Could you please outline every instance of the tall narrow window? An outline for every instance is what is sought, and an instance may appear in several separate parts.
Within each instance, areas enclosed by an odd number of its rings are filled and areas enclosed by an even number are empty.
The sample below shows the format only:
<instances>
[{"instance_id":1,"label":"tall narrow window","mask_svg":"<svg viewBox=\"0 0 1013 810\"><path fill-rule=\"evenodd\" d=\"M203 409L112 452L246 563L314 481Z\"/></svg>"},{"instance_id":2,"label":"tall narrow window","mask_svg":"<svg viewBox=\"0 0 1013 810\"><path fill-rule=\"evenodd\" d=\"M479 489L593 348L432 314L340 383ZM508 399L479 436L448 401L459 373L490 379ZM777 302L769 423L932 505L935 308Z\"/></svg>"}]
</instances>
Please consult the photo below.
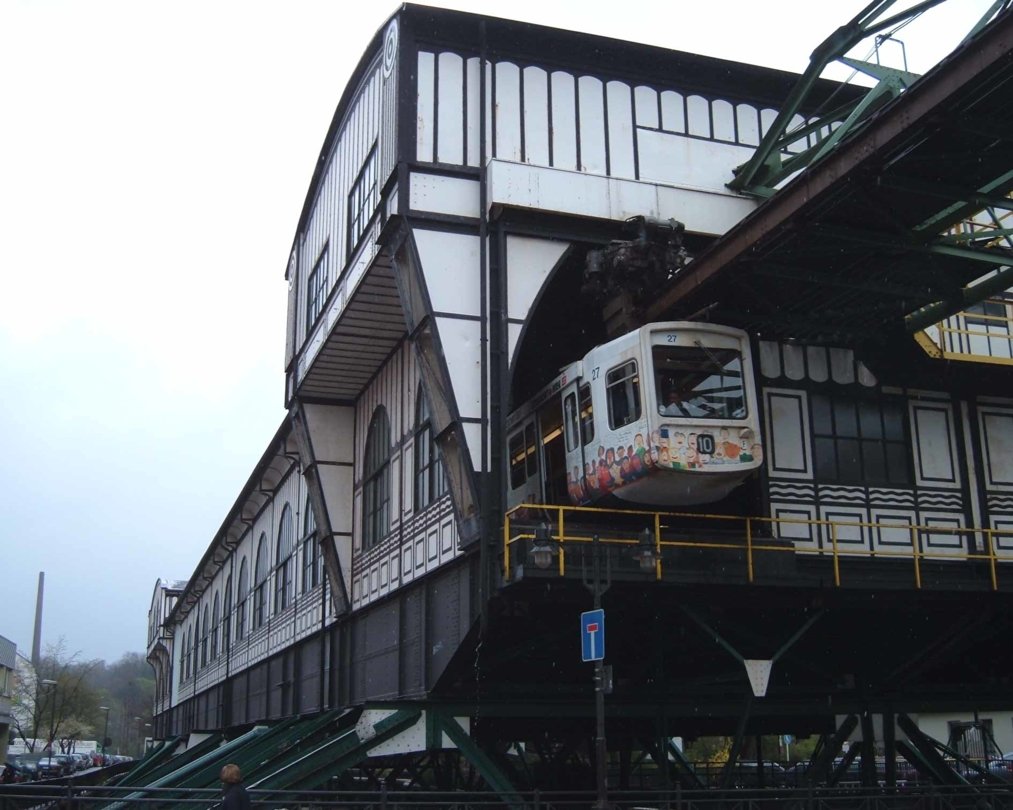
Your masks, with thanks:
<instances>
[{"instance_id":1,"label":"tall narrow window","mask_svg":"<svg viewBox=\"0 0 1013 810\"><path fill-rule=\"evenodd\" d=\"M290 604L292 597L293 576L292 572L294 543L294 531L292 509L287 502L282 511L278 529L278 539L276 555L275 590L275 613L282 611Z\"/></svg>"},{"instance_id":2,"label":"tall narrow window","mask_svg":"<svg viewBox=\"0 0 1013 810\"><path fill-rule=\"evenodd\" d=\"M221 614L220 593L216 592L214 596L213 604L211 630L210 651L210 660L213 661L217 659L219 652L219 635L221 620Z\"/></svg>"},{"instance_id":3,"label":"tall narrow window","mask_svg":"<svg viewBox=\"0 0 1013 810\"><path fill-rule=\"evenodd\" d=\"M367 435L365 450L363 496L363 541L365 549L376 545L389 531L390 523L390 432L389 421L385 410L382 406L377 408L371 421Z\"/></svg>"},{"instance_id":4,"label":"tall narrow window","mask_svg":"<svg viewBox=\"0 0 1013 810\"><path fill-rule=\"evenodd\" d=\"M424 508L446 493L446 481L443 469L442 458L435 442L428 403L424 394L420 389L416 403L416 424L414 441L415 491L415 509Z\"/></svg>"},{"instance_id":5,"label":"tall narrow window","mask_svg":"<svg viewBox=\"0 0 1013 810\"><path fill-rule=\"evenodd\" d=\"M267 598L268 560L268 541L266 533L262 533L259 540L254 575L253 614L251 629L256 630L262 626L266 617Z\"/></svg>"},{"instance_id":6,"label":"tall narrow window","mask_svg":"<svg viewBox=\"0 0 1013 810\"><path fill-rule=\"evenodd\" d=\"M326 244L307 279L307 304L306 331L309 332L323 308L326 297L328 284L328 247Z\"/></svg>"},{"instance_id":7,"label":"tall narrow window","mask_svg":"<svg viewBox=\"0 0 1013 810\"><path fill-rule=\"evenodd\" d=\"M182 633L179 640L180 641L179 668L180 681L184 680L187 676L186 663L187 665L186 654L186 633Z\"/></svg>"},{"instance_id":8,"label":"tall narrow window","mask_svg":"<svg viewBox=\"0 0 1013 810\"><path fill-rule=\"evenodd\" d=\"M244 556L240 565L236 607L236 639L239 640L243 639L246 633L246 624L247 608L249 588L249 581L247 560Z\"/></svg>"},{"instance_id":9,"label":"tall narrow window","mask_svg":"<svg viewBox=\"0 0 1013 810\"><path fill-rule=\"evenodd\" d=\"M357 245L371 219L378 202L377 187L376 156L376 147L374 143L349 193L348 200L348 251L350 255Z\"/></svg>"},{"instance_id":10,"label":"tall narrow window","mask_svg":"<svg viewBox=\"0 0 1013 810\"><path fill-rule=\"evenodd\" d=\"M306 592L317 586L321 580L320 552L315 519L310 501L308 496L305 503L302 549L303 568L302 573L302 591Z\"/></svg>"},{"instance_id":11,"label":"tall narrow window","mask_svg":"<svg viewBox=\"0 0 1013 810\"><path fill-rule=\"evenodd\" d=\"M221 629L221 648L223 653L226 654L230 651L231 638L230 634L231 626L232 594L232 578L230 575L226 581L225 590L225 596L223 602L223 607Z\"/></svg>"},{"instance_id":12,"label":"tall narrow window","mask_svg":"<svg viewBox=\"0 0 1013 810\"><path fill-rule=\"evenodd\" d=\"M210 624L209 617L210 613L209 606L205 604L203 612L203 618L201 626L202 634L200 640L200 664L201 668L207 667L208 661Z\"/></svg>"},{"instance_id":13,"label":"tall narrow window","mask_svg":"<svg viewBox=\"0 0 1013 810\"><path fill-rule=\"evenodd\" d=\"M594 427L592 398L590 385L582 385L579 390L580 402L580 421L581 437L583 445L586 446L593 441L595 433Z\"/></svg>"}]
</instances>

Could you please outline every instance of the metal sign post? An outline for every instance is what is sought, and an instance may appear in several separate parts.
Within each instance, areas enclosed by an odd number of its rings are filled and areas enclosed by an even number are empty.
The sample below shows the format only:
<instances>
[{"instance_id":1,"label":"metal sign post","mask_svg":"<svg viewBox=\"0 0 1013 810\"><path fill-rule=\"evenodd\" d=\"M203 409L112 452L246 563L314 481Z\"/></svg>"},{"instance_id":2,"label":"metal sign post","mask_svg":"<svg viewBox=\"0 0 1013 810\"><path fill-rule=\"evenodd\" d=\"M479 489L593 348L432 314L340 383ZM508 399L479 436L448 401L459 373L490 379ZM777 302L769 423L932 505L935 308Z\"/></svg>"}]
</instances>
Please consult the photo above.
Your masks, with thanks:
<instances>
[{"instance_id":1,"label":"metal sign post","mask_svg":"<svg viewBox=\"0 0 1013 810\"><path fill-rule=\"evenodd\" d=\"M605 692L605 670L603 661L605 653L605 617L601 605L601 596L610 584L608 571L604 576L601 569L601 553L599 537L596 533L592 538L592 577L590 581L584 576L584 583L592 592L594 609L581 614L582 661L594 661L595 714L596 718L595 751L596 755L596 800L593 806L594 810L608 810L607 789L607 751L605 733L604 700Z\"/></svg>"}]
</instances>

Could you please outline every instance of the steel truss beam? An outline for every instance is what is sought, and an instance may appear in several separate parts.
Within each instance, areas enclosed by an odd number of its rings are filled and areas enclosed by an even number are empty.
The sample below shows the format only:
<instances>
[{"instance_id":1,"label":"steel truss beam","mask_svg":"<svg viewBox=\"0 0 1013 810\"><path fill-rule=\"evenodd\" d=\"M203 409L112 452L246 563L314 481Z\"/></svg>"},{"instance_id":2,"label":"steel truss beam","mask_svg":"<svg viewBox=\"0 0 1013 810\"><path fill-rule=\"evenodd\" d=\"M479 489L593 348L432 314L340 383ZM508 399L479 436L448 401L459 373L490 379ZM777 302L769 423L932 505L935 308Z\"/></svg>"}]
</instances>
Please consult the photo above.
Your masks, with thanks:
<instances>
[{"instance_id":1,"label":"steel truss beam","mask_svg":"<svg viewBox=\"0 0 1013 810\"><path fill-rule=\"evenodd\" d=\"M850 21L839 28L813 51L809 65L789 95L752 157L734 170L735 178L727 185L731 189L759 197L769 197L775 193L777 185L795 172L805 168L830 152L838 143L857 131L875 110L910 86L917 76L908 72L847 58L846 53L868 38L903 25L944 0L925 0L898 14L883 17L896 0L874 0ZM827 113L812 115L813 104L811 98L823 71L830 64L838 61L875 78L879 82L865 94ZM785 149L800 139L822 131L832 133L799 155L785 157ZM1005 6L1006 2L996 2L971 30L970 36L974 35ZM793 121L800 116L806 121L803 126L793 129Z\"/></svg>"}]
</instances>

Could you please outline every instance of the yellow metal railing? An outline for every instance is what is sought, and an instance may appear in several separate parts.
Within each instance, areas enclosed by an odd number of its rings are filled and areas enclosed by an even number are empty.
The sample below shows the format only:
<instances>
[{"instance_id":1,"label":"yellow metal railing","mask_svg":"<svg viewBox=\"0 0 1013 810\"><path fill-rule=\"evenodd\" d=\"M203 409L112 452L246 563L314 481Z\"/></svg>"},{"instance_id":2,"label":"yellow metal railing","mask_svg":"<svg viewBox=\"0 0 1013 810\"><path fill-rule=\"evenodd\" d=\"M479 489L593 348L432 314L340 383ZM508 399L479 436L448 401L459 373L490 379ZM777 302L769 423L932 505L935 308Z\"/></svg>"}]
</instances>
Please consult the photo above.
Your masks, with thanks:
<instances>
[{"instance_id":1,"label":"yellow metal railing","mask_svg":"<svg viewBox=\"0 0 1013 810\"><path fill-rule=\"evenodd\" d=\"M922 564L926 561L977 561L987 563L992 591L998 589L997 565L1001 560L996 551L998 537L1013 536L1013 530L922 525L910 523L849 521L669 512L555 505L523 504L508 511L504 516L503 535L503 575L506 582L512 574L511 558L516 544L535 540L535 528L546 522L556 551L558 575L566 575L566 552L592 543L595 535L603 546L638 547L643 529L650 528L655 552L654 578L660 580L663 574L663 550L668 549L701 549L745 553L747 582L754 583L756 554L831 555L835 587L841 587L840 561L845 558L911 559L915 588L922 588ZM841 532L876 530L908 531L911 546L900 549L875 548L871 544L858 549L841 545ZM982 538L983 551L925 549L923 539L929 535L976 536ZM779 528L803 525L829 538L829 548L794 544L800 539L775 533ZM643 518L640 528L611 530L605 522L592 530L585 524L572 531L568 527L574 517L582 515L599 518L620 517L624 524L637 523L636 517ZM757 527L767 527L770 539L792 542L790 546L758 541ZM713 534L730 526L736 530L736 540L714 539ZM664 537L664 531L681 536L677 539ZM710 528L710 538L706 529L695 528L700 522ZM691 534L698 534L700 539L686 538Z\"/></svg>"},{"instance_id":2,"label":"yellow metal railing","mask_svg":"<svg viewBox=\"0 0 1013 810\"><path fill-rule=\"evenodd\" d=\"M961 312L916 334L916 339L926 352L935 358L1007 365L1013 365L1013 318L1006 316ZM975 321L969 326L968 319Z\"/></svg>"}]
</instances>

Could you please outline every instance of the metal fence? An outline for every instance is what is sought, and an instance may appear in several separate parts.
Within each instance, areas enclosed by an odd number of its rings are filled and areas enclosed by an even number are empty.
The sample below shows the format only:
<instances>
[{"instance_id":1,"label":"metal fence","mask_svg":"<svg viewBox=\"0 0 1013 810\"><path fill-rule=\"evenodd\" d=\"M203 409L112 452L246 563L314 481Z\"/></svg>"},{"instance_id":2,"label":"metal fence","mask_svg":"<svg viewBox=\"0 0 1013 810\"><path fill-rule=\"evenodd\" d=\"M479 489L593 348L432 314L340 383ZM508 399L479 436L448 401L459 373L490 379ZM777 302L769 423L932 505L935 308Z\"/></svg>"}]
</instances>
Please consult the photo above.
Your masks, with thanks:
<instances>
[{"instance_id":1,"label":"metal fence","mask_svg":"<svg viewBox=\"0 0 1013 810\"><path fill-rule=\"evenodd\" d=\"M966 785L957 787L921 786L914 788L790 788L715 790L609 791L608 803L615 810L1013 810L1013 786ZM254 807L266 810L310 810L317 807L338 810L472 810L590 810L597 799L592 791L572 792L520 791L507 797L489 793L397 791L381 789L373 791L250 791ZM213 789L80 787L72 785L21 785L0 786L0 810L22 810L50 808L89 810L108 807L171 810L191 807L209 810L219 805L221 792Z\"/></svg>"}]
</instances>

